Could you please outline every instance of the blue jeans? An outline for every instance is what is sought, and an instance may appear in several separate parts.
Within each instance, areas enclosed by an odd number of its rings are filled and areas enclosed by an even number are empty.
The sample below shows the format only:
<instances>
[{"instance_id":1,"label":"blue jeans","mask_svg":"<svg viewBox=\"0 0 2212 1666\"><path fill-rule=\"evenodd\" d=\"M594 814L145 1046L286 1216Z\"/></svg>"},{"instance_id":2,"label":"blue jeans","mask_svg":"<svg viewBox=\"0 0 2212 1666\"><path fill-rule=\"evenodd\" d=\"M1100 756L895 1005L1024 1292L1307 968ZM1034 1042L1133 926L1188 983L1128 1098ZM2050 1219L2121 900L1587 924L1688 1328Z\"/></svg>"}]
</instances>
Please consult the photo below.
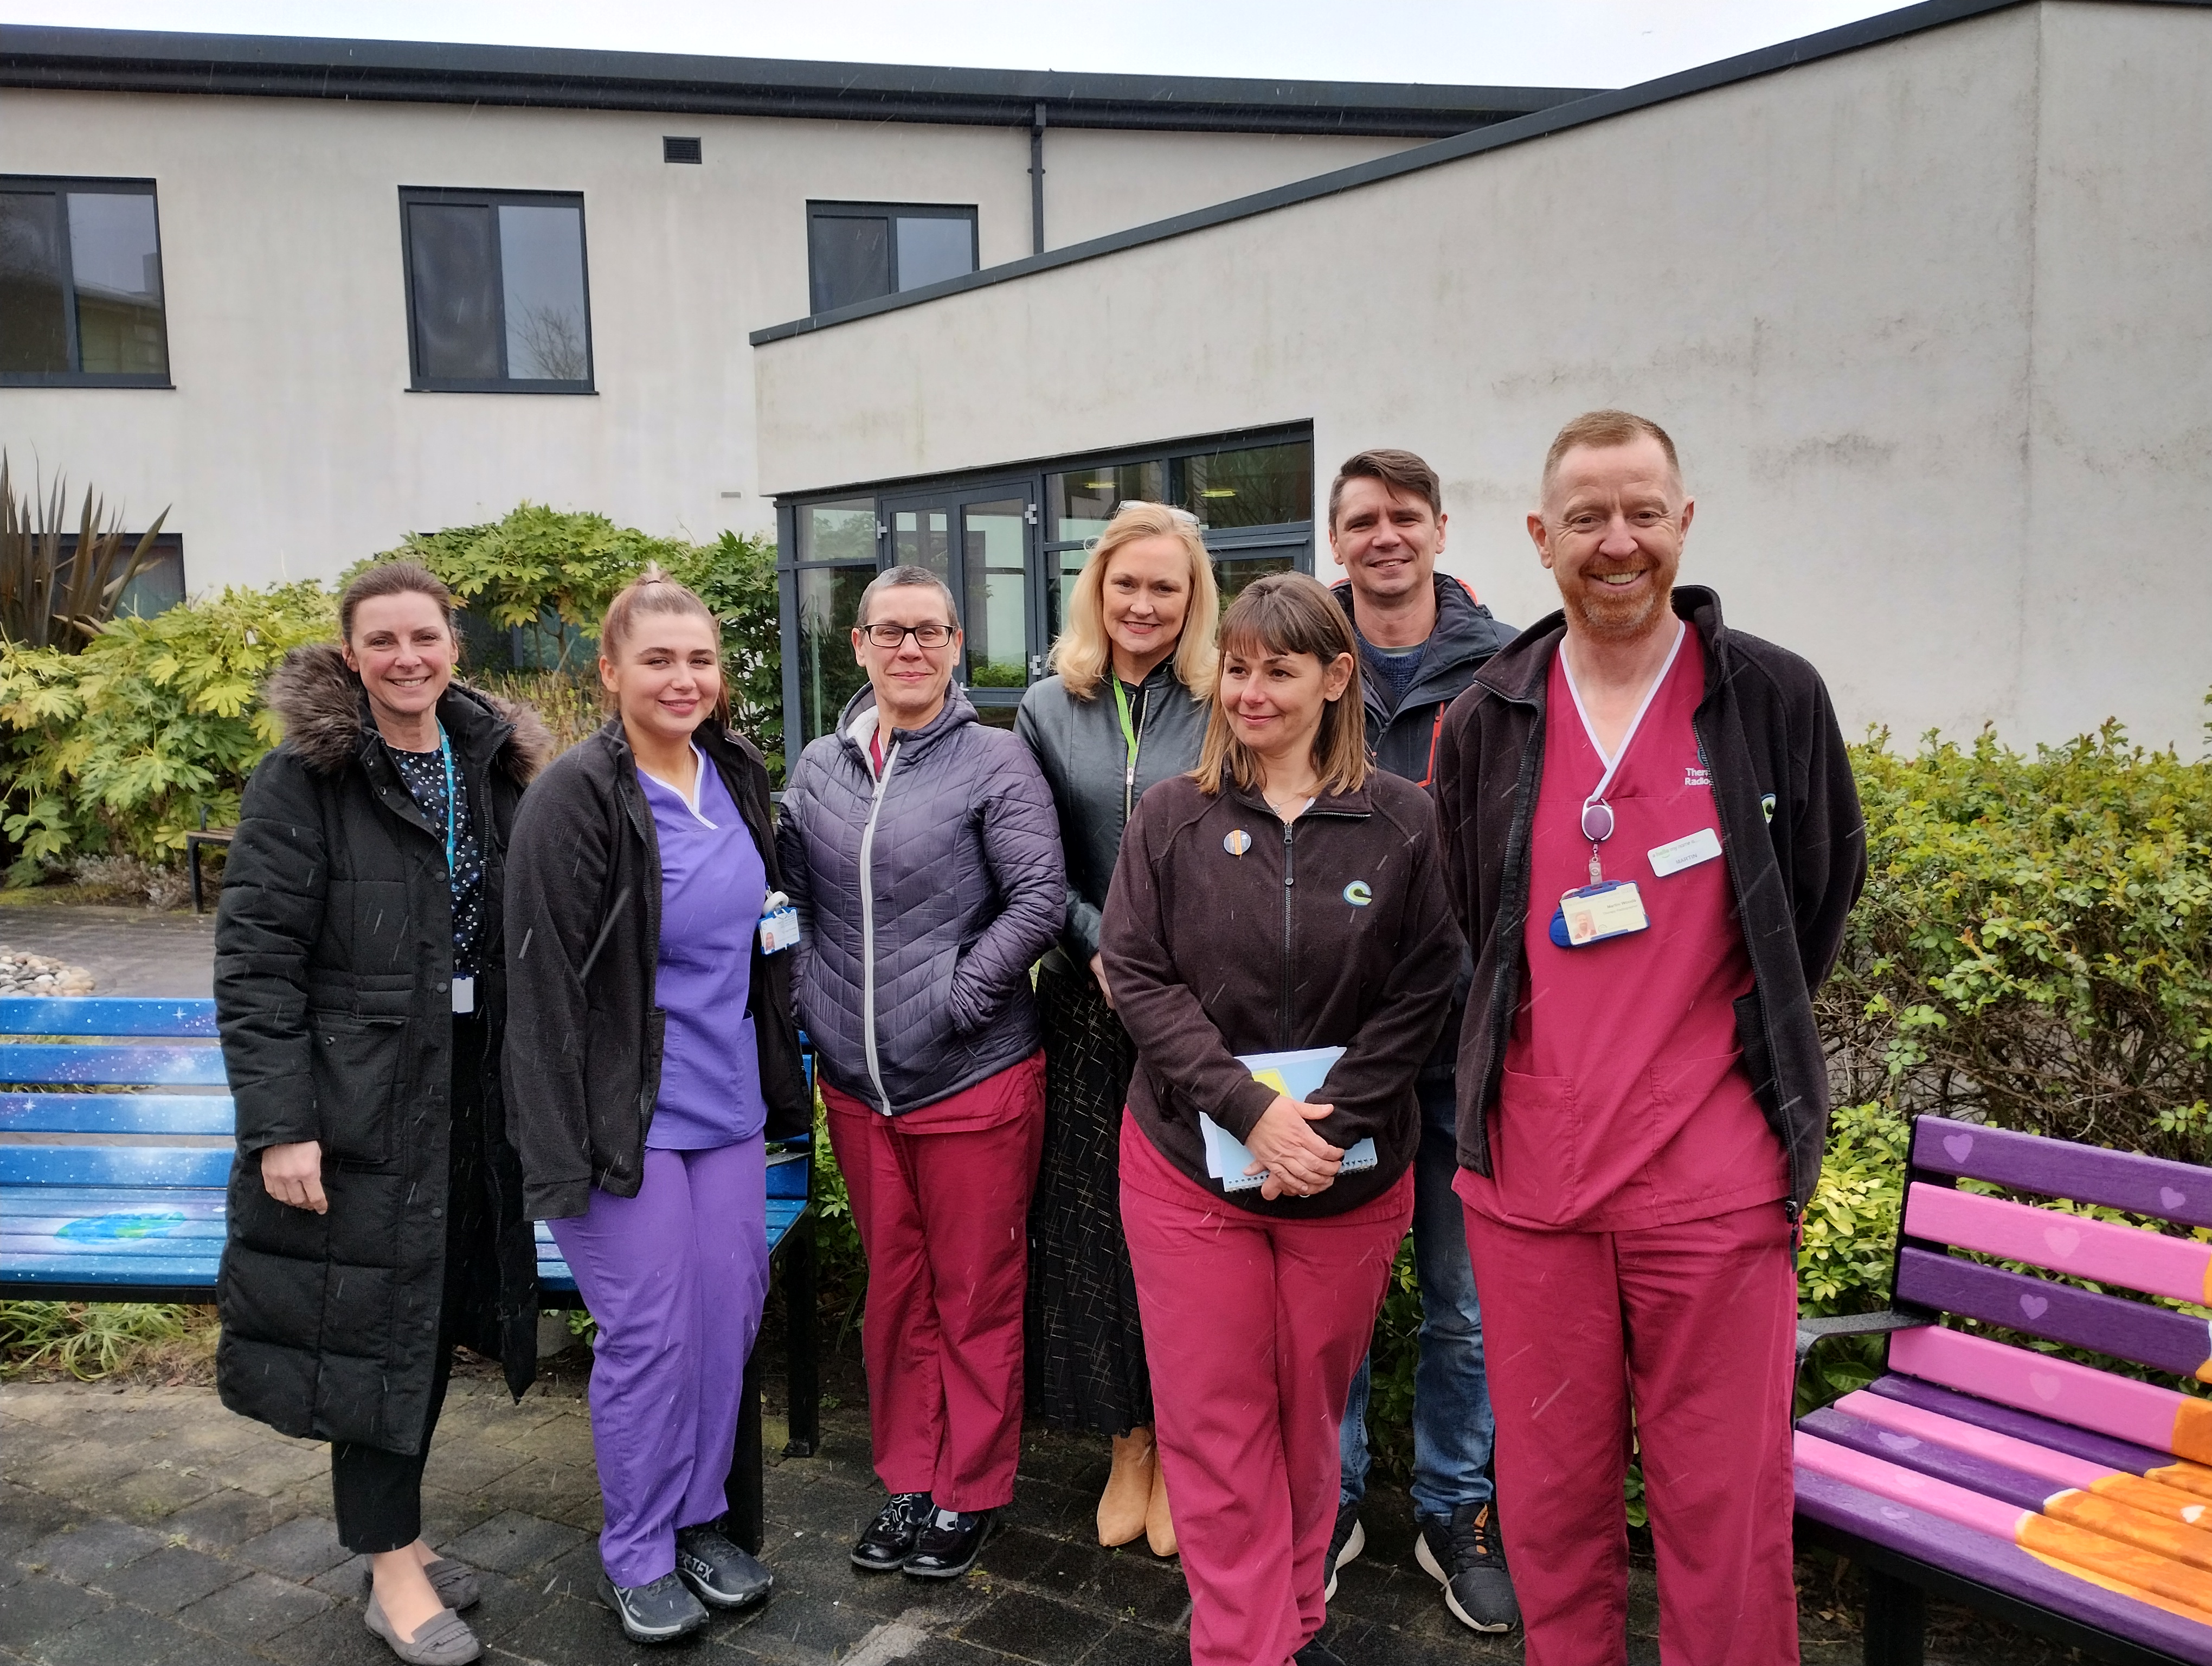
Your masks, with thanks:
<instances>
[{"instance_id":1,"label":"blue jeans","mask_svg":"<svg viewBox=\"0 0 2212 1666\"><path fill-rule=\"evenodd\" d=\"M1413 1224L1414 1260L1422 1305L1413 1420L1414 1459L1411 1495L1418 1517L1448 1517L1457 1506L1487 1503L1494 1492L1488 1473L1495 1426L1485 1370L1480 1308L1459 1199L1450 1188L1457 1172L1455 1090L1449 1079L1419 1085L1423 1134L1415 1165L1416 1200ZM1371 1462L1365 1424L1370 1382L1370 1363L1364 1359L1352 1382L1340 1432L1340 1505L1363 1499Z\"/></svg>"}]
</instances>

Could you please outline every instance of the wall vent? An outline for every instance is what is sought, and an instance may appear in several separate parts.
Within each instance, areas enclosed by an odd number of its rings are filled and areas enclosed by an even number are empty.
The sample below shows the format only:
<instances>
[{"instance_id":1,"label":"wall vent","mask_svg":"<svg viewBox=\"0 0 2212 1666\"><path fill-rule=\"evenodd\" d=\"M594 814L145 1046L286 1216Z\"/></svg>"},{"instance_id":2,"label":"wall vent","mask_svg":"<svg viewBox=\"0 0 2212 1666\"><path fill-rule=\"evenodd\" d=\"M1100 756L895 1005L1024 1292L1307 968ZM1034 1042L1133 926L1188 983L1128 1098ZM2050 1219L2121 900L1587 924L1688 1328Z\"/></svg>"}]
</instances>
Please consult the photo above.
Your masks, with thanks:
<instances>
[{"instance_id":1,"label":"wall vent","mask_svg":"<svg viewBox=\"0 0 2212 1666\"><path fill-rule=\"evenodd\" d=\"M702 139L696 137L663 137L664 163L700 164L703 161Z\"/></svg>"}]
</instances>

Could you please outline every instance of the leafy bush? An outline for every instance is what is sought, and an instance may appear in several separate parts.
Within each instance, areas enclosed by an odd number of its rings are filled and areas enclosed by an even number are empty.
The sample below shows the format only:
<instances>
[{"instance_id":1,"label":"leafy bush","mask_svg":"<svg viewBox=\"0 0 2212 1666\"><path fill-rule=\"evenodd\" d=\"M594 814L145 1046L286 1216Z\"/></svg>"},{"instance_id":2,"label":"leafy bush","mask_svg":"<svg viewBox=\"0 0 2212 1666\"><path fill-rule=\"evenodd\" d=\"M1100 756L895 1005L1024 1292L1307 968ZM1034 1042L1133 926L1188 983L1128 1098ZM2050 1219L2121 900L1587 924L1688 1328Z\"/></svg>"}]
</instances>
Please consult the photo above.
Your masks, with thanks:
<instances>
[{"instance_id":1,"label":"leafy bush","mask_svg":"<svg viewBox=\"0 0 2212 1666\"><path fill-rule=\"evenodd\" d=\"M720 618L734 723L767 753L773 779L781 780L781 690L778 603L773 544L726 531L710 545L653 537L591 512L563 512L526 502L496 523L411 535L398 547L371 560L416 559L439 575L474 615L501 629L518 628L532 635L555 670L592 682L594 634L611 599L651 561L696 591Z\"/></svg>"},{"instance_id":2,"label":"leafy bush","mask_svg":"<svg viewBox=\"0 0 2212 1666\"><path fill-rule=\"evenodd\" d=\"M1901 1115L1936 1112L2104 1146L2201 1163L2212 1079L2212 763L2130 746L2116 723L2026 758L1985 733L1967 748L1929 739L1917 758L1893 756L1880 735L1855 753L1869 826L1869 885L1851 921L1843 959L1818 1002L1839 1098L1883 1101Z\"/></svg>"},{"instance_id":3,"label":"leafy bush","mask_svg":"<svg viewBox=\"0 0 2212 1666\"><path fill-rule=\"evenodd\" d=\"M77 653L0 642L0 796L6 834L18 853L6 876L9 885L34 884L47 864L83 855L125 854L156 863L174 856L204 807L210 825L234 822L240 794L254 763L280 739L273 715L259 707L260 682L292 646L328 637L334 626L331 596L311 581L262 591L235 589L146 618L114 618Z\"/></svg>"}]
</instances>

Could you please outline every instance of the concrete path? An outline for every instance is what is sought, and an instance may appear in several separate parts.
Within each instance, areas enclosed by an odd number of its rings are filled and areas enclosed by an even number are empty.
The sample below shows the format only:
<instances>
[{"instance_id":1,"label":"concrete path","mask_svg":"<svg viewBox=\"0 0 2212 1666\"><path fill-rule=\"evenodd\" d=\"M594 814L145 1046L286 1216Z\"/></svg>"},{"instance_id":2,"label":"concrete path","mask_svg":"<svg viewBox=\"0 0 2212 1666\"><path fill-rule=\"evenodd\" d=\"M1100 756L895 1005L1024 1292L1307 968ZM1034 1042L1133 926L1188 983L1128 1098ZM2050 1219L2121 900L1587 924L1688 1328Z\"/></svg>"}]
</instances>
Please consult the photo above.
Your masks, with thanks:
<instances>
[{"instance_id":1,"label":"concrete path","mask_svg":"<svg viewBox=\"0 0 2212 1666\"><path fill-rule=\"evenodd\" d=\"M212 994L213 914L157 913L137 907L54 904L37 900L0 901L0 945L58 958L93 972L96 994L210 998Z\"/></svg>"}]
</instances>

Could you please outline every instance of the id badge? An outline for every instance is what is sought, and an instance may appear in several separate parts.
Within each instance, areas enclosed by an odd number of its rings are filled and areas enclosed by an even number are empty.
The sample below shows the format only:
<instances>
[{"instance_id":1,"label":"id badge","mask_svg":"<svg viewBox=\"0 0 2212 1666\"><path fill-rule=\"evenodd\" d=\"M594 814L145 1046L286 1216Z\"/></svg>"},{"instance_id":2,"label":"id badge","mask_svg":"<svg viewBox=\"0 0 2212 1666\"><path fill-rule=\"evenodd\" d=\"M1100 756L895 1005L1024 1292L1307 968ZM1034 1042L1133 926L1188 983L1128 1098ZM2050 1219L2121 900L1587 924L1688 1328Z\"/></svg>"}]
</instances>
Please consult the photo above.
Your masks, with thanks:
<instances>
[{"instance_id":1,"label":"id badge","mask_svg":"<svg viewBox=\"0 0 2212 1666\"><path fill-rule=\"evenodd\" d=\"M450 982L452 1012L457 1015L471 1014L475 1010L474 988L476 978L471 976L454 976Z\"/></svg>"},{"instance_id":2,"label":"id badge","mask_svg":"<svg viewBox=\"0 0 2212 1666\"><path fill-rule=\"evenodd\" d=\"M1611 881L1565 892L1549 928L1552 940L1562 948L1580 948L1611 938L1647 929L1650 923L1637 885L1632 881Z\"/></svg>"},{"instance_id":3,"label":"id badge","mask_svg":"<svg viewBox=\"0 0 2212 1666\"><path fill-rule=\"evenodd\" d=\"M758 925L759 940L763 953L773 954L797 947L801 939L798 915L785 893L775 891L765 899L764 910Z\"/></svg>"}]
</instances>

